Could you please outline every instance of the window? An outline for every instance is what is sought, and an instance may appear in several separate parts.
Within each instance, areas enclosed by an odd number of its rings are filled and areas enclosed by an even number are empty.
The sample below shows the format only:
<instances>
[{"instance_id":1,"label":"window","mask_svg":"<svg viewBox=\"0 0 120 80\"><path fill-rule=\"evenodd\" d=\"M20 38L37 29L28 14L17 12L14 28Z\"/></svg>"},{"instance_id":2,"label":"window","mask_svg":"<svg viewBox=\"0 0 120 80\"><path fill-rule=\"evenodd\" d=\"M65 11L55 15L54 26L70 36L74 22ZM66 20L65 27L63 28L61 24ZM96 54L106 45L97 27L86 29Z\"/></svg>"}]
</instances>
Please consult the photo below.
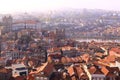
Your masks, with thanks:
<instances>
[{"instance_id":1,"label":"window","mask_svg":"<svg viewBox=\"0 0 120 80\"><path fill-rule=\"evenodd\" d=\"M97 78L95 77L93 77L92 80L97 80Z\"/></svg>"},{"instance_id":2,"label":"window","mask_svg":"<svg viewBox=\"0 0 120 80\"><path fill-rule=\"evenodd\" d=\"M25 72L21 72L19 73L21 77L22 76L26 76L27 74L26 70Z\"/></svg>"},{"instance_id":3,"label":"window","mask_svg":"<svg viewBox=\"0 0 120 80\"><path fill-rule=\"evenodd\" d=\"M26 68L24 67L20 67L22 68L16 68L16 70L26 70Z\"/></svg>"},{"instance_id":4,"label":"window","mask_svg":"<svg viewBox=\"0 0 120 80\"><path fill-rule=\"evenodd\" d=\"M100 80L104 80L103 76Z\"/></svg>"}]
</instances>

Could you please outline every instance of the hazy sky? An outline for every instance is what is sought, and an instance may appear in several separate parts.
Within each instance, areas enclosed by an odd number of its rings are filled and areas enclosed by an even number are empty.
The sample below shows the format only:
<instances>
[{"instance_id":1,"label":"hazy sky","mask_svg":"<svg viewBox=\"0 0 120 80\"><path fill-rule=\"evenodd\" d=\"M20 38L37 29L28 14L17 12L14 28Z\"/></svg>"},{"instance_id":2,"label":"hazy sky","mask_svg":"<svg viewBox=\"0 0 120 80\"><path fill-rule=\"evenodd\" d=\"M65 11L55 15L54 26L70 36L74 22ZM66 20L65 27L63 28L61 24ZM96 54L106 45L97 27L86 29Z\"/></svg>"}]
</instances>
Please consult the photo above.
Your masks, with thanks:
<instances>
[{"instance_id":1,"label":"hazy sky","mask_svg":"<svg viewBox=\"0 0 120 80\"><path fill-rule=\"evenodd\" d=\"M41 11L54 10L68 8L81 8L96 9L100 9L115 10L119 10L120 12L120 0L0 0L0 13L5 13L20 12L26 12L39 11L37 12Z\"/></svg>"}]
</instances>

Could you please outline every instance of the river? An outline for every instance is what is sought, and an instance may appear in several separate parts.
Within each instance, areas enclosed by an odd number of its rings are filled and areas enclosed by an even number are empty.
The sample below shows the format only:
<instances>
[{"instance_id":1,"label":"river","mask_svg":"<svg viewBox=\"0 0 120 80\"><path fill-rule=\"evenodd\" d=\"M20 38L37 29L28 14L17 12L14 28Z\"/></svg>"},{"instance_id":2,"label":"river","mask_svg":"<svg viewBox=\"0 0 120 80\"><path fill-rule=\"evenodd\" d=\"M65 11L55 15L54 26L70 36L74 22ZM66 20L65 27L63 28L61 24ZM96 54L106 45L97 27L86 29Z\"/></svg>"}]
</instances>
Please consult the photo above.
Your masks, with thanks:
<instances>
[{"instance_id":1,"label":"river","mask_svg":"<svg viewBox=\"0 0 120 80\"><path fill-rule=\"evenodd\" d=\"M83 42L89 42L93 41L98 42L115 42L120 43L120 40L113 40L107 39L109 40L105 39L107 40L99 39L76 39L76 41Z\"/></svg>"}]
</instances>

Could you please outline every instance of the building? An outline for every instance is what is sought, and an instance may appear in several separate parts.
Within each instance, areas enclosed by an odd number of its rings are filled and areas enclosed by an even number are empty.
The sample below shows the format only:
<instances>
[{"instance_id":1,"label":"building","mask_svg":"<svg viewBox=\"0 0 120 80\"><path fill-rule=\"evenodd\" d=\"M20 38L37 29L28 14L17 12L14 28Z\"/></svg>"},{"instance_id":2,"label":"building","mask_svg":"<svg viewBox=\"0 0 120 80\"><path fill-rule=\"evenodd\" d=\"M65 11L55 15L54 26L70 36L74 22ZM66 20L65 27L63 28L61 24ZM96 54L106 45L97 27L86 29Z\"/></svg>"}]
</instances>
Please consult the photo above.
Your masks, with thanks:
<instances>
[{"instance_id":1,"label":"building","mask_svg":"<svg viewBox=\"0 0 120 80\"><path fill-rule=\"evenodd\" d=\"M82 67L81 65L71 65L71 66L67 68L69 75L71 79L72 80L89 80L89 78L85 71Z\"/></svg>"},{"instance_id":2,"label":"building","mask_svg":"<svg viewBox=\"0 0 120 80\"><path fill-rule=\"evenodd\" d=\"M99 67L97 66L92 66L88 69L91 75L92 79L93 80L105 80L106 78L106 77Z\"/></svg>"},{"instance_id":3,"label":"building","mask_svg":"<svg viewBox=\"0 0 120 80\"><path fill-rule=\"evenodd\" d=\"M9 80L12 76L12 70L11 69L7 69L1 66L0 67L0 80Z\"/></svg>"},{"instance_id":4,"label":"building","mask_svg":"<svg viewBox=\"0 0 120 80\"><path fill-rule=\"evenodd\" d=\"M36 26L38 26L36 21L34 20L28 20L24 21L18 21L14 22L12 26L13 26L12 29L12 30L16 31L15 30L28 29L37 29L38 27Z\"/></svg>"},{"instance_id":5,"label":"building","mask_svg":"<svg viewBox=\"0 0 120 80\"><path fill-rule=\"evenodd\" d=\"M56 71L54 68L53 64L48 62L44 63L39 67L35 69L37 70L35 71L31 71L29 75L28 76L28 80L50 80L52 79L48 79L52 76L52 73Z\"/></svg>"},{"instance_id":6,"label":"building","mask_svg":"<svg viewBox=\"0 0 120 80\"><path fill-rule=\"evenodd\" d=\"M25 66L24 64L12 64L12 71L13 69L12 74L15 78L17 76L27 76L28 74L28 70Z\"/></svg>"},{"instance_id":7,"label":"building","mask_svg":"<svg viewBox=\"0 0 120 80\"><path fill-rule=\"evenodd\" d=\"M56 38L57 40L64 39L65 39L65 29L59 29L61 30L57 29L55 30Z\"/></svg>"},{"instance_id":8,"label":"building","mask_svg":"<svg viewBox=\"0 0 120 80\"><path fill-rule=\"evenodd\" d=\"M1 53L1 57L3 57L11 60L14 59L18 59L22 57L24 57L19 53L18 49L17 51L4 51Z\"/></svg>"},{"instance_id":9,"label":"building","mask_svg":"<svg viewBox=\"0 0 120 80\"><path fill-rule=\"evenodd\" d=\"M12 28L13 19L11 15L7 16L5 16L2 18L2 22L5 27L4 26L4 31L2 32L9 32L13 29Z\"/></svg>"},{"instance_id":10,"label":"building","mask_svg":"<svg viewBox=\"0 0 120 80\"><path fill-rule=\"evenodd\" d=\"M0 26L0 37L2 33L2 32L4 28L4 26Z\"/></svg>"}]
</instances>

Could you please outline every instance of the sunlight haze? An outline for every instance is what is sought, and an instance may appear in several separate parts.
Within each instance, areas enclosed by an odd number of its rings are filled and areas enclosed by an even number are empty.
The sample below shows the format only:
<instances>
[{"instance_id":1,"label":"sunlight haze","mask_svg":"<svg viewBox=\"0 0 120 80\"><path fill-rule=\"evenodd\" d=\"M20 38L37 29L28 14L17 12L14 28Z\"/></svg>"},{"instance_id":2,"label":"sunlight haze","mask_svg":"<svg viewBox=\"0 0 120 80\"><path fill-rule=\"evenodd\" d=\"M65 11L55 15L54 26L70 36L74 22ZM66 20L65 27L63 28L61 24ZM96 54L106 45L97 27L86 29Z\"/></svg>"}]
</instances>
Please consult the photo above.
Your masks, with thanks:
<instances>
[{"instance_id":1,"label":"sunlight haze","mask_svg":"<svg viewBox=\"0 0 120 80\"><path fill-rule=\"evenodd\" d=\"M120 1L118 0L0 0L0 13L5 13L20 12L30 12L34 11L37 12L41 11L54 10L62 9L71 8L75 8L79 9L80 8L95 9L99 9L112 10L120 10L120 4L119 6Z\"/></svg>"}]
</instances>

